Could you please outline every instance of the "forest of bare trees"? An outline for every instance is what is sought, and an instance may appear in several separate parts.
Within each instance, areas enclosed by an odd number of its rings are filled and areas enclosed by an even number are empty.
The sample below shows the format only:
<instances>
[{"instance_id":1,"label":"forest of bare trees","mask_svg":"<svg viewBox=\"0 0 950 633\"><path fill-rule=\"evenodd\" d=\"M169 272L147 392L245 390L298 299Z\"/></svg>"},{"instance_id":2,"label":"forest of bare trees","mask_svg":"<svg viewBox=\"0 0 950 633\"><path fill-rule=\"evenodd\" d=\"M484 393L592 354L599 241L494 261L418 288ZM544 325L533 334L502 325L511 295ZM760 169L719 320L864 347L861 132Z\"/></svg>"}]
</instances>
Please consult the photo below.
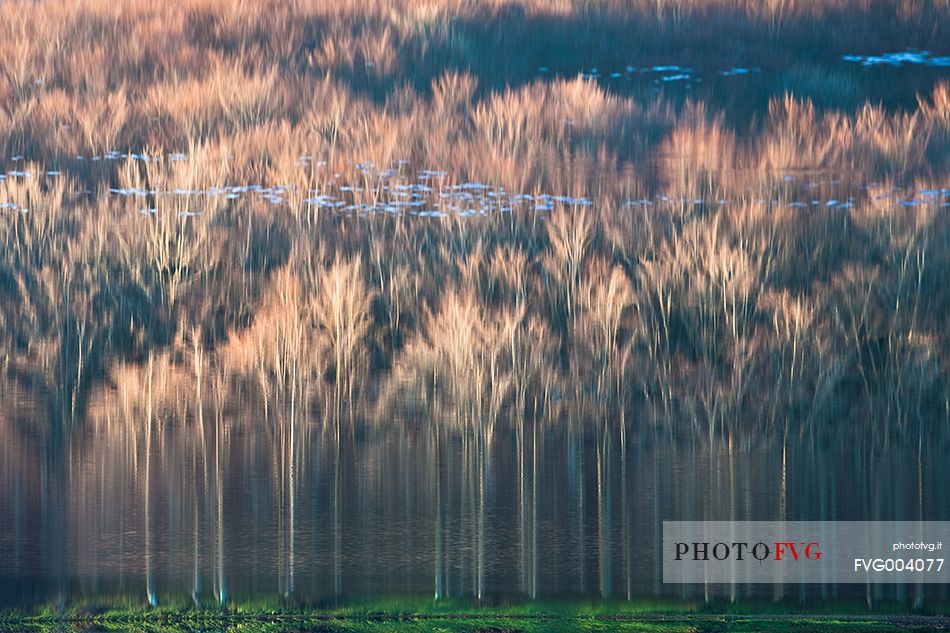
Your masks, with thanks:
<instances>
[{"instance_id":1,"label":"forest of bare trees","mask_svg":"<svg viewBox=\"0 0 950 633\"><path fill-rule=\"evenodd\" d=\"M938 69L904 68L876 94L868 87L885 71L843 61L842 55L884 52L895 39L937 55L946 40L947 4L717 0L617 2L438 2L251 3L208 0L168 4L86 1L16 2L0 18L0 153L7 170L0 183L0 372L47 403L55 425L121 411L141 416L191 412L197 402L259 402L263 416L276 407L321 418L412 419L476 426L527 416L537 420L588 419L663 427L665 432L728 436L744 430L868 431L878 437L946 423L950 410L950 291L945 278L950 266L950 87ZM684 89L665 66L706 78ZM904 90L901 71L927 88Z\"/></svg>"}]
</instances>

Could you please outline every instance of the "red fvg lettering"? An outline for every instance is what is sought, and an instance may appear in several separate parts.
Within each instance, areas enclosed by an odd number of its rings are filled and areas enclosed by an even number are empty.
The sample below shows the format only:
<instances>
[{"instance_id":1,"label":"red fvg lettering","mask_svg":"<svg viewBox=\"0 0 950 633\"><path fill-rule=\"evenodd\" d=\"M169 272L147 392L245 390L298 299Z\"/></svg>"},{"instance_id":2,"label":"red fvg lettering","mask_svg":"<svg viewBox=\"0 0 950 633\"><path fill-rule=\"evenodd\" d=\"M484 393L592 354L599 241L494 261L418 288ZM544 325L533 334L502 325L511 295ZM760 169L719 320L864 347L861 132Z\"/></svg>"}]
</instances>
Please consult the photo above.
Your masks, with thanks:
<instances>
[{"instance_id":1,"label":"red fvg lettering","mask_svg":"<svg viewBox=\"0 0 950 633\"><path fill-rule=\"evenodd\" d=\"M816 542L775 542L775 559L779 561L783 560L783 556L790 553L794 561L798 561L800 555L804 556L807 560L819 560L823 552L816 550L820 545ZM803 546L800 550L797 546Z\"/></svg>"}]
</instances>

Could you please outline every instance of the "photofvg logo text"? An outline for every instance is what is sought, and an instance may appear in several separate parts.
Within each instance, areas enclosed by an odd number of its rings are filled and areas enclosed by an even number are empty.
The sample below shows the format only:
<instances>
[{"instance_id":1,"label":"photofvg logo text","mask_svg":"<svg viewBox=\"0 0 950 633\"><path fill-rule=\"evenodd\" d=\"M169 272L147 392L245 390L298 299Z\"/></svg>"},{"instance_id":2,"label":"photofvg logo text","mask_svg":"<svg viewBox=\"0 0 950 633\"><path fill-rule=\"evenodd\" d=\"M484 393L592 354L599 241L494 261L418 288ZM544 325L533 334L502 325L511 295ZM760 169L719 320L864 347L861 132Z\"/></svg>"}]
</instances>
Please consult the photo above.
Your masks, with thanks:
<instances>
[{"instance_id":1,"label":"photofvg logo text","mask_svg":"<svg viewBox=\"0 0 950 633\"><path fill-rule=\"evenodd\" d=\"M754 559L760 562L773 557L776 561L788 560L797 561L801 559L808 560L820 560L822 556L820 549L820 543L816 541L777 541L769 544L762 541L751 543L742 541L736 542L679 542L675 543L676 560L680 561L687 557L694 561L707 561L711 560L724 561L733 558L738 561Z\"/></svg>"},{"instance_id":2,"label":"photofvg logo text","mask_svg":"<svg viewBox=\"0 0 950 633\"><path fill-rule=\"evenodd\" d=\"M950 542L950 522L691 522L665 521L663 525L663 579L668 583L950 583L950 567L944 565L942 555L943 541Z\"/></svg>"}]
</instances>

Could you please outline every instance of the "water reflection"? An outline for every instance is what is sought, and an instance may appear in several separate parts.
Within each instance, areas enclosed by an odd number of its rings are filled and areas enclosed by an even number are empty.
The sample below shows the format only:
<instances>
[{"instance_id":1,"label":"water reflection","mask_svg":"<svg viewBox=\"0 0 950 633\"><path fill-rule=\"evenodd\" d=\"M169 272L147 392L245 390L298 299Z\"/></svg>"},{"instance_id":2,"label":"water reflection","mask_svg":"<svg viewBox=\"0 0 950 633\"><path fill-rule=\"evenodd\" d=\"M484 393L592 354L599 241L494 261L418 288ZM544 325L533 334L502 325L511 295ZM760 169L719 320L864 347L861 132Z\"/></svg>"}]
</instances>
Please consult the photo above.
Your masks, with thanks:
<instances>
[{"instance_id":1,"label":"water reflection","mask_svg":"<svg viewBox=\"0 0 950 633\"><path fill-rule=\"evenodd\" d=\"M950 507L943 485L950 473L945 440L874 445L869 441L829 442L817 437L755 437L716 441L674 439L643 423L624 429L595 421L539 424L514 422L478 430L452 430L428 422L342 423L287 414L254 417L213 404L184 419L104 419L55 434L37 420L35 404L6 388L0 434L0 596L10 603L71 602L127 594L155 603L188 598L204 605L268 597L293 602L329 602L359 596L402 594L476 598L589 596L619 599L745 597L788 599L850 598L922 602L949 597L946 586L664 586L658 551L663 519L948 520Z\"/></svg>"}]
</instances>

